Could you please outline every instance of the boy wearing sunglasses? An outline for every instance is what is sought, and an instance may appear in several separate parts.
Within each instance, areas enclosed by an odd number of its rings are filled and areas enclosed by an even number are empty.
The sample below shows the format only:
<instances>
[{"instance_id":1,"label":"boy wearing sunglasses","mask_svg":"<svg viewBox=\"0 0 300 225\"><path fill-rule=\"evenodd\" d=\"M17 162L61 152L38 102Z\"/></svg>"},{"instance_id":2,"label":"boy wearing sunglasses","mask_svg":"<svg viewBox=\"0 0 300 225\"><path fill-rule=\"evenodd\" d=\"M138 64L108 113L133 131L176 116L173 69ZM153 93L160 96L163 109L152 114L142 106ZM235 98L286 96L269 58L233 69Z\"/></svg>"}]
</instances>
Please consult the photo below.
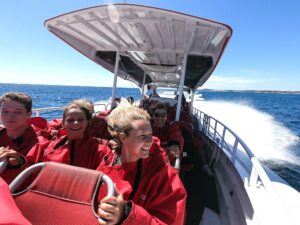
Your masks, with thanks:
<instances>
[{"instance_id":1,"label":"boy wearing sunglasses","mask_svg":"<svg viewBox=\"0 0 300 225\"><path fill-rule=\"evenodd\" d=\"M175 125L171 125L167 120L167 108L165 104L159 103L159 105L158 103L153 111L152 118L152 125L153 135L159 138L161 142L161 146L165 149L169 158L169 161L172 166L174 166L175 161L177 157L181 156L184 143L184 140L179 126L174 124Z\"/></svg>"}]
</instances>

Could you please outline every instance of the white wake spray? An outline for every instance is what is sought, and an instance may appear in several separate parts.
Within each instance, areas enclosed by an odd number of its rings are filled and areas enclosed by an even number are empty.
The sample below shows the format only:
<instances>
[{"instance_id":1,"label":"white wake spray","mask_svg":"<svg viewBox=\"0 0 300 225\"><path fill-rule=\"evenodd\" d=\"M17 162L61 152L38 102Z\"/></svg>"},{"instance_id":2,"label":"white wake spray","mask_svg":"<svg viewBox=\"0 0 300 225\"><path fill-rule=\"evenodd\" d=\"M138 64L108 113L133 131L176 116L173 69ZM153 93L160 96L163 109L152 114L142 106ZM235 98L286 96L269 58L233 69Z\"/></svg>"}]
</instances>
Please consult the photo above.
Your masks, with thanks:
<instances>
[{"instance_id":1,"label":"white wake spray","mask_svg":"<svg viewBox=\"0 0 300 225\"><path fill-rule=\"evenodd\" d=\"M274 160L278 163L282 163L287 162L298 165L300 164L300 158L295 155L292 150L292 146L296 144L300 141L298 137L282 124L277 121L269 114L259 111L246 102L213 101L194 101L194 107L217 119L223 123L236 133L248 146L257 157L262 160Z\"/></svg>"}]
</instances>

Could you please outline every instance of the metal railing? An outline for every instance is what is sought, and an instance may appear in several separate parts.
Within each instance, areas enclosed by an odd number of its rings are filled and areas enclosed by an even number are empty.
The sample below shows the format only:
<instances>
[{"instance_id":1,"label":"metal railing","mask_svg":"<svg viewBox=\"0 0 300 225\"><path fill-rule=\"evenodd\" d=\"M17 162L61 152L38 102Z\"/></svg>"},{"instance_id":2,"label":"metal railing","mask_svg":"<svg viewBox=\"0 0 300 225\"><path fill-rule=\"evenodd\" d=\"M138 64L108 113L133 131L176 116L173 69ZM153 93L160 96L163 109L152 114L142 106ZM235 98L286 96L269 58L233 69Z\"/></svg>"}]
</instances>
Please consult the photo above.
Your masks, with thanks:
<instances>
[{"instance_id":1,"label":"metal railing","mask_svg":"<svg viewBox=\"0 0 300 225\"><path fill-rule=\"evenodd\" d=\"M244 181L246 187L255 189L263 186L265 190L271 198L272 203L269 204L276 206L276 212L274 211L275 214L278 214L277 221L281 221L280 224L284 223L287 224L297 224L291 216L289 206L285 204L280 193L278 193L265 170L261 164L249 148L240 137L236 134L229 128L221 122L214 118L195 108L193 108L192 113L197 117L199 125L198 129L206 136L216 144L228 157L239 173L239 167L237 166L243 164L244 159L239 160L240 154L238 154L239 150L245 152L249 162L250 168L249 173L247 178ZM227 136L230 136L229 141L228 140ZM240 174L240 175L243 180L243 175ZM253 197L254 192L250 195ZM218 159L216 156L216 160Z\"/></svg>"},{"instance_id":2,"label":"metal railing","mask_svg":"<svg viewBox=\"0 0 300 225\"><path fill-rule=\"evenodd\" d=\"M43 112L48 112L60 110L64 110L64 107L66 106L60 106L58 107L50 107L40 108L36 108L32 110L34 116L38 117L42 115L40 114ZM95 102L94 107L97 107L102 106L103 108L103 110L107 110L109 108L110 104L111 103L105 104L107 103L96 103Z\"/></svg>"},{"instance_id":3,"label":"metal railing","mask_svg":"<svg viewBox=\"0 0 300 225\"><path fill-rule=\"evenodd\" d=\"M197 117L199 125L198 129L205 135L209 138L216 144L217 144L222 151L228 155L231 162L235 165L238 158L237 154L238 150L244 151L247 155L252 165L250 173L248 185L250 186L254 185L256 186L261 184L269 191L273 192L275 191L269 178L264 169L258 160L255 156L250 149L240 137L229 128L221 122L214 118L195 108L193 108L192 113Z\"/></svg>"},{"instance_id":4,"label":"metal railing","mask_svg":"<svg viewBox=\"0 0 300 225\"><path fill-rule=\"evenodd\" d=\"M49 112L59 110L64 110L64 107L66 106L62 106L58 107L53 107L37 108L32 110L33 114L33 116L37 117L41 116L41 112Z\"/></svg>"}]
</instances>

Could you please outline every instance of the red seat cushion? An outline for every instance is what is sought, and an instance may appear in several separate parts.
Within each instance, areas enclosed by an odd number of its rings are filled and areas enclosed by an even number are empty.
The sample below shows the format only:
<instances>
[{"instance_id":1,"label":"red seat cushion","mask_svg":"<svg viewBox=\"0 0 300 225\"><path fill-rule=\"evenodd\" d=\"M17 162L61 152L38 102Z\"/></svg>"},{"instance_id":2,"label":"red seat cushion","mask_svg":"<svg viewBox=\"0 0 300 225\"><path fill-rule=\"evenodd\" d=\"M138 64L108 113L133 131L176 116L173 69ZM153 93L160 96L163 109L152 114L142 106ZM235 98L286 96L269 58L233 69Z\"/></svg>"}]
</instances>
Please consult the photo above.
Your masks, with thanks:
<instances>
[{"instance_id":1,"label":"red seat cushion","mask_svg":"<svg viewBox=\"0 0 300 225\"><path fill-rule=\"evenodd\" d=\"M38 225L38 224L43 225L54 225L64 225L68 224L71 225L75 224L78 225L95 224L95 225L99 224L92 212L91 204L85 205L68 201L61 199L47 196L42 194L29 191L26 193L15 198L17 204L20 209L25 217L33 224Z\"/></svg>"},{"instance_id":2,"label":"red seat cushion","mask_svg":"<svg viewBox=\"0 0 300 225\"><path fill-rule=\"evenodd\" d=\"M48 122L45 118L41 117L32 117L30 118L29 119L29 124L31 124L35 126L40 129L46 129L48 126Z\"/></svg>"},{"instance_id":3,"label":"red seat cushion","mask_svg":"<svg viewBox=\"0 0 300 225\"><path fill-rule=\"evenodd\" d=\"M16 205L12 197L7 184L0 176L0 224L6 225L10 224L11 225L30 225L30 224L24 217Z\"/></svg>"},{"instance_id":4,"label":"red seat cushion","mask_svg":"<svg viewBox=\"0 0 300 225\"><path fill-rule=\"evenodd\" d=\"M46 165L39 174L28 190L28 191L22 194L15 196L15 201L23 214L32 224L98 224L97 220L93 214L92 209L92 198L98 182L102 175L99 171L96 171L57 163L49 162Z\"/></svg>"}]
</instances>

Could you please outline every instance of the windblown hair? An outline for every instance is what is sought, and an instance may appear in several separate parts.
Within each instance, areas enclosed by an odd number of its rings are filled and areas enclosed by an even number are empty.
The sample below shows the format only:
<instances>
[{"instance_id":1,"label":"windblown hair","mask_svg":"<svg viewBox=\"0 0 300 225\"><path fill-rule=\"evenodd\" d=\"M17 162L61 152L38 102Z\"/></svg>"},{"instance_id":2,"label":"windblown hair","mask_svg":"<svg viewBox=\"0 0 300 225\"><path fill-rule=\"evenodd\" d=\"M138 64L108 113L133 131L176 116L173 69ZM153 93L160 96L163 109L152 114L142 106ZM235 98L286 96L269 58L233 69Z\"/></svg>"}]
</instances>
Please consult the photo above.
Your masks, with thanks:
<instances>
[{"instance_id":1,"label":"windblown hair","mask_svg":"<svg viewBox=\"0 0 300 225\"><path fill-rule=\"evenodd\" d=\"M115 138L117 138L120 133L125 133L127 136L132 127L131 123L137 120L141 120L150 121L150 117L148 113L144 110L138 107L131 105L127 100L122 98L120 103L117 108L112 111L109 115L107 119L108 125L108 129L111 135Z\"/></svg>"},{"instance_id":2,"label":"windblown hair","mask_svg":"<svg viewBox=\"0 0 300 225\"><path fill-rule=\"evenodd\" d=\"M67 112L72 109L78 109L84 112L85 116L88 122L89 121L92 119L92 114L89 107L87 107L87 102L84 100L79 99L81 100L75 100L67 105L64 110L63 115L63 121L65 121Z\"/></svg>"},{"instance_id":3,"label":"windblown hair","mask_svg":"<svg viewBox=\"0 0 300 225\"><path fill-rule=\"evenodd\" d=\"M94 106L93 102L87 99L77 99L73 101L73 103L78 105L84 107L89 110L92 115L95 113L94 108Z\"/></svg>"},{"instance_id":4,"label":"windblown hair","mask_svg":"<svg viewBox=\"0 0 300 225\"><path fill-rule=\"evenodd\" d=\"M11 100L21 103L22 104L23 104L28 114L32 109L32 98L28 95L22 92L8 92L4 94L0 97L0 106L4 101Z\"/></svg>"}]
</instances>

